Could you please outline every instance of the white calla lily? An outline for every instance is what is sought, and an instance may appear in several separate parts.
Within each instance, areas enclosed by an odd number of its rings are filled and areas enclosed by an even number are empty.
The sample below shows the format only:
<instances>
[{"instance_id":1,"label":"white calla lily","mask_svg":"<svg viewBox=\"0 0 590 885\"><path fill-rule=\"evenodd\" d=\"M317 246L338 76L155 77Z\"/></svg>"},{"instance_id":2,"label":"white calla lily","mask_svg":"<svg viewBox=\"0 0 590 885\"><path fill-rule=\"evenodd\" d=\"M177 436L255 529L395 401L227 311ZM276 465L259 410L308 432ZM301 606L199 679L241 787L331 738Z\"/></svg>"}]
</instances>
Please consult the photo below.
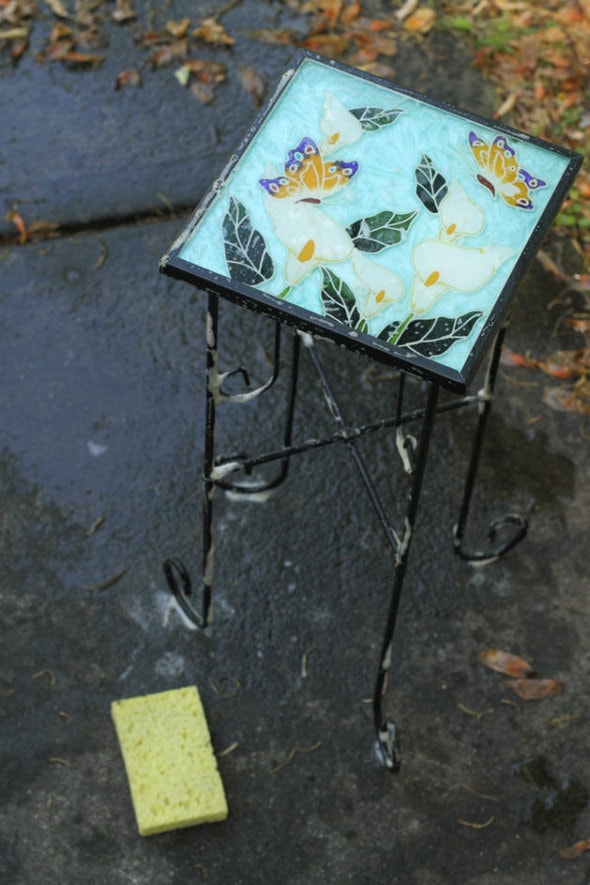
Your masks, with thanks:
<instances>
[{"instance_id":1,"label":"white calla lily","mask_svg":"<svg viewBox=\"0 0 590 885\"><path fill-rule=\"evenodd\" d=\"M489 246L477 248L467 248L439 240L426 240L417 245L412 256L416 274L410 300L411 310L418 314L424 314L440 296L450 289L466 292L478 291L492 277L503 263L514 254L514 250L504 246Z\"/></svg>"},{"instance_id":2,"label":"white calla lily","mask_svg":"<svg viewBox=\"0 0 590 885\"><path fill-rule=\"evenodd\" d=\"M439 211L441 222L440 238L452 242L462 235L477 235L483 230L485 223L485 215L482 209L470 198L457 180L452 180L447 194L441 203Z\"/></svg>"},{"instance_id":3,"label":"white calla lily","mask_svg":"<svg viewBox=\"0 0 590 885\"><path fill-rule=\"evenodd\" d=\"M387 306L402 299L405 291L404 284L398 275L367 258L365 254L355 249L352 254L352 265L357 276L364 286L368 290L361 311L364 319L371 319Z\"/></svg>"},{"instance_id":4,"label":"white calla lily","mask_svg":"<svg viewBox=\"0 0 590 885\"><path fill-rule=\"evenodd\" d=\"M288 251L288 255L285 273L287 282L291 286L295 285L320 263L344 261L349 257L353 248L352 240L344 228L318 208L302 202L296 202L287 199L278 201L266 196L265 205L273 222L276 234Z\"/></svg>"},{"instance_id":5,"label":"white calla lily","mask_svg":"<svg viewBox=\"0 0 590 885\"><path fill-rule=\"evenodd\" d=\"M327 156L343 145L349 145L359 140L363 133L363 129L359 120L332 94L328 93L325 99L323 107L323 114L320 125L325 137L320 146L323 155Z\"/></svg>"}]
</instances>

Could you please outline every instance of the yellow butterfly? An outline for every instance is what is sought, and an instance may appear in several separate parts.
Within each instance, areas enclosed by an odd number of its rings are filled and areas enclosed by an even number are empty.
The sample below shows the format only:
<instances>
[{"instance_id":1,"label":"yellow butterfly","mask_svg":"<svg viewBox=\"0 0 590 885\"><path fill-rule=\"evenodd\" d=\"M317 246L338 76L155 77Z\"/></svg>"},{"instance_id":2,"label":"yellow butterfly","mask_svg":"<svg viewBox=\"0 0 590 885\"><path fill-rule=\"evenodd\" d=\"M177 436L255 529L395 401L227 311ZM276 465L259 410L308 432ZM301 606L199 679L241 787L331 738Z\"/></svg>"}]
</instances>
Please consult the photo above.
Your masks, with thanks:
<instances>
[{"instance_id":1,"label":"yellow butterfly","mask_svg":"<svg viewBox=\"0 0 590 885\"><path fill-rule=\"evenodd\" d=\"M490 146L472 130L469 134L469 142L473 157L481 171L476 178L495 198L498 192L508 205L529 210L534 208L529 192L546 186L546 182L534 176L519 166L515 150L509 145L505 136L501 135L496 136Z\"/></svg>"},{"instance_id":2,"label":"yellow butterfly","mask_svg":"<svg viewBox=\"0 0 590 885\"><path fill-rule=\"evenodd\" d=\"M294 149L289 151L287 160L284 166L284 174L274 178L265 178L258 181L270 196L277 198L295 197L297 202L320 204L324 196L348 183L358 171L358 163L353 161L349 162L338 160L324 161L317 145L311 138L306 137Z\"/></svg>"}]
</instances>

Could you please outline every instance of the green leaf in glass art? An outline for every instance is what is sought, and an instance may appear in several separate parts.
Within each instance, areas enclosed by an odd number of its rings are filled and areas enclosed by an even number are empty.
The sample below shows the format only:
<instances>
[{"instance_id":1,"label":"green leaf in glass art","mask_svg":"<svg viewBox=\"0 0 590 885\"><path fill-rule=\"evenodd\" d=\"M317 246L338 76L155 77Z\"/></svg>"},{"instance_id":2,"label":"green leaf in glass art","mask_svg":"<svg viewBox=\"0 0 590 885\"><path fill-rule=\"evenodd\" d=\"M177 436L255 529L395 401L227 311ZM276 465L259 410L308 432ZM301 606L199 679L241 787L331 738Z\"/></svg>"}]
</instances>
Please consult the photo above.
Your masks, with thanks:
<instances>
[{"instance_id":1,"label":"green leaf in glass art","mask_svg":"<svg viewBox=\"0 0 590 885\"><path fill-rule=\"evenodd\" d=\"M456 318L441 317L426 319L413 319L406 324L401 335L397 333L401 323L395 323L382 330L378 337L391 343L406 347L415 354L427 357L438 356L448 350L456 341L468 337L476 322L484 315L479 311L472 311Z\"/></svg>"},{"instance_id":2,"label":"green leaf in glass art","mask_svg":"<svg viewBox=\"0 0 590 885\"><path fill-rule=\"evenodd\" d=\"M253 227L249 214L243 204L234 197L230 197L229 207L223 221L222 228L224 243L225 255L230 277L234 280L250 285L256 285L264 281L271 279L274 274L274 265L271 257L267 250L266 243L261 233Z\"/></svg>"},{"instance_id":3,"label":"green leaf in glass art","mask_svg":"<svg viewBox=\"0 0 590 885\"><path fill-rule=\"evenodd\" d=\"M409 228L419 214L417 210L411 212L399 214L385 210L370 217L357 220L347 228L347 232L353 241L356 249L365 252L378 252L387 247L401 243L406 239Z\"/></svg>"},{"instance_id":4,"label":"green leaf in glass art","mask_svg":"<svg viewBox=\"0 0 590 885\"><path fill-rule=\"evenodd\" d=\"M434 214L438 213L440 205L442 201L448 192L448 186L446 180L435 168L430 158L425 154L423 154L419 163L415 170L415 176L417 184L416 189L416 194L427 210Z\"/></svg>"},{"instance_id":5,"label":"green leaf in glass art","mask_svg":"<svg viewBox=\"0 0 590 885\"><path fill-rule=\"evenodd\" d=\"M393 123L403 112L403 110L397 109L385 109L377 107L362 107L349 110L359 121L363 129L367 131L375 131Z\"/></svg>"},{"instance_id":6,"label":"green leaf in glass art","mask_svg":"<svg viewBox=\"0 0 590 885\"><path fill-rule=\"evenodd\" d=\"M358 328L361 321L361 317L356 302L355 296L348 284L324 266L323 270L323 283L321 293L321 299L325 315L341 322L353 329Z\"/></svg>"}]
</instances>

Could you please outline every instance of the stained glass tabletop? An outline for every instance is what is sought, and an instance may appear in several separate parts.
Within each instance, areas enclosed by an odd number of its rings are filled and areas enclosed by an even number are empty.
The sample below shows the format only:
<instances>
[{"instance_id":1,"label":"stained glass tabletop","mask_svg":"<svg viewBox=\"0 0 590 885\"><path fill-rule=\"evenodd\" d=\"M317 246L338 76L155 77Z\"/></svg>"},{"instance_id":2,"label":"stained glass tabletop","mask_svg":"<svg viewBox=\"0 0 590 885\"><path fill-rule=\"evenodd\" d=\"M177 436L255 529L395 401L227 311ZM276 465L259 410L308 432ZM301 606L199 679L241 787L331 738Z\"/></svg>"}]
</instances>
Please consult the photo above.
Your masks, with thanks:
<instances>
[{"instance_id":1,"label":"stained glass tabletop","mask_svg":"<svg viewBox=\"0 0 590 885\"><path fill-rule=\"evenodd\" d=\"M304 51L300 52L175 244L162 260L160 270L303 330L464 393L503 317L516 288L558 210L582 162L578 154Z\"/></svg>"}]
</instances>

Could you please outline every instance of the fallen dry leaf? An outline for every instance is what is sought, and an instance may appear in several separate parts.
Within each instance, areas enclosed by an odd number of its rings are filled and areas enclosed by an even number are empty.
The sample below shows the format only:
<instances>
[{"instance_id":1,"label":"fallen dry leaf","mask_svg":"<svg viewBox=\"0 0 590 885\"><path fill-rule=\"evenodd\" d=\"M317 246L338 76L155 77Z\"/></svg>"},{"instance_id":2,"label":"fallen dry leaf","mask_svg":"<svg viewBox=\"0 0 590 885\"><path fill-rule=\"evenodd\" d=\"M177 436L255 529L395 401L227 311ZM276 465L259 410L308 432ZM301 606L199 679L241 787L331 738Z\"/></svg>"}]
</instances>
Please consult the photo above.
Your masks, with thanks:
<instances>
[{"instance_id":1,"label":"fallen dry leaf","mask_svg":"<svg viewBox=\"0 0 590 885\"><path fill-rule=\"evenodd\" d=\"M181 86L187 87L189 83L191 74L190 68L185 65L183 65L175 71L174 74L175 77Z\"/></svg>"},{"instance_id":2,"label":"fallen dry leaf","mask_svg":"<svg viewBox=\"0 0 590 885\"><path fill-rule=\"evenodd\" d=\"M420 7L404 21L404 28L409 31L421 34L427 34L432 28L436 20L436 11L428 7Z\"/></svg>"},{"instance_id":3,"label":"fallen dry leaf","mask_svg":"<svg viewBox=\"0 0 590 885\"><path fill-rule=\"evenodd\" d=\"M343 0L308 0L301 8L301 12L305 14L309 13L313 13L317 14L319 18L323 19L323 24L328 27L334 27L337 23L343 9Z\"/></svg>"},{"instance_id":4,"label":"fallen dry leaf","mask_svg":"<svg viewBox=\"0 0 590 885\"><path fill-rule=\"evenodd\" d=\"M190 19L186 17L179 21L169 20L166 24L166 31L172 35L176 39L180 39L186 37L188 29L190 25Z\"/></svg>"},{"instance_id":5,"label":"fallen dry leaf","mask_svg":"<svg viewBox=\"0 0 590 885\"><path fill-rule=\"evenodd\" d=\"M554 679L521 678L506 681L506 686L513 690L522 700L539 700L560 694L565 690L565 684L559 681Z\"/></svg>"},{"instance_id":6,"label":"fallen dry leaf","mask_svg":"<svg viewBox=\"0 0 590 885\"><path fill-rule=\"evenodd\" d=\"M576 384L573 388L567 387L561 387L545 388L543 395L543 402L554 410L562 412L569 412L573 414L586 415L590 415L590 381L585 381L582 385Z\"/></svg>"},{"instance_id":7,"label":"fallen dry leaf","mask_svg":"<svg viewBox=\"0 0 590 885\"><path fill-rule=\"evenodd\" d=\"M115 89L118 90L125 86L129 86L138 87L141 83L141 79L139 71L134 68L122 71L117 75Z\"/></svg>"},{"instance_id":8,"label":"fallen dry leaf","mask_svg":"<svg viewBox=\"0 0 590 885\"><path fill-rule=\"evenodd\" d=\"M532 667L525 661L521 658L513 654L496 649L488 649L480 652L479 657L483 664L491 669L506 675L519 679L527 679L536 675Z\"/></svg>"},{"instance_id":9,"label":"fallen dry leaf","mask_svg":"<svg viewBox=\"0 0 590 885\"><path fill-rule=\"evenodd\" d=\"M45 0L47 5L56 16L63 18L69 18L70 14L64 5L60 0Z\"/></svg>"},{"instance_id":10,"label":"fallen dry leaf","mask_svg":"<svg viewBox=\"0 0 590 885\"><path fill-rule=\"evenodd\" d=\"M106 58L102 55L90 53L82 53L73 49L60 58L60 60L75 67L83 67L88 66L90 67L99 66Z\"/></svg>"},{"instance_id":11,"label":"fallen dry leaf","mask_svg":"<svg viewBox=\"0 0 590 885\"><path fill-rule=\"evenodd\" d=\"M348 46L349 42L349 38L348 34L318 34L309 37L297 44L302 48L306 48L313 52L317 52L329 58L336 58L342 55Z\"/></svg>"},{"instance_id":12,"label":"fallen dry leaf","mask_svg":"<svg viewBox=\"0 0 590 885\"><path fill-rule=\"evenodd\" d=\"M185 66L202 82L220 83L225 79L227 71L225 66L221 63L202 59L193 59L185 61Z\"/></svg>"},{"instance_id":13,"label":"fallen dry leaf","mask_svg":"<svg viewBox=\"0 0 590 885\"><path fill-rule=\"evenodd\" d=\"M371 74L376 77L383 79L393 79L395 76L395 70L392 66L378 62L371 62L359 66L361 70Z\"/></svg>"},{"instance_id":14,"label":"fallen dry leaf","mask_svg":"<svg viewBox=\"0 0 590 885\"><path fill-rule=\"evenodd\" d=\"M173 61L184 57L188 54L189 48L187 39L183 39L165 46L152 55L151 60L152 66L158 68L170 65Z\"/></svg>"},{"instance_id":15,"label":"fallen dry leaf","mask_svg":"<svg viewBox=\"0 0 590 885\"><path fill-rule=\"evenodd\" d=\"M16 27L6 30L0 30L0 40L19 40L28 37L29 31L27 27Z\"/></svg>"},{"instance_id":16,"label":"fallen dry leaf","mask_svg":"<svg viewBox=\"0 0 590 885\"><path fill-rule=\"evenodd\" d=\"M36 237L41 238L49 236L59 230L60 226L59 223L42 219L38 219L31 222L28 226L27 232L29 237Z\"/></svg>"},{"instance_id":17,"label":"fallen dry leaf","mask_svg":"<svg viewBox=\"0 0 590 885\"><path fill-rule=\"evenodd\" d=\"M196 81L190 85L190 90L192 93L202 104L207 105L211 103L215 96L215 89L213 85L209 83Z\"/></svg>"},{"instance_id":18,"label":"fallen dry leaf","mask_svg":"<svg viewBox=\"0 0 590 885\"><path fill-rule=\"evenodd\" d=\"M394 34L387 34L376 32L361 31L353 33L355 42L360 48L360 52L373 56L370 60L375 60L379 55L383 55L387 57L393 57L397 52L397 36Z\"/></svg>"},{"instance_id":19,"label":"fallen dry leaf","mask_svg":"<svg viewBox=\"0 0 590 885\"><path fill-rule=\"evenodd\" d=\"M579 857L590 850L590 839L585 839L577 842L573 845L565 849L560 850L561 857L568 859L575 859Z\"/></svg>"},{"instance_id":20,"label":"fallen dry leaf","mask_svg":"<svg viewBox=\"0 0 590 885\"><path fill-rule=\"evenodd\" d=\"M340 14L339 20L341 25L346 26L350 25L360 14L361 7L359 2L353 2L347 4L343 9Z\"/></svg>"},{"instance_id":21,"label":"fallen dry leaf","mask_svg":"<svg viewBox=\"0 0 590 885\"><path fill-rule=\"evenodd\" d=\"M250 31L250 38L265 42L279 44L281 45L295 43L295 36L293 31L288 29L276 30L268 28L270 29L260 29Z\"/></svg>"},{"instance_id":22,"label":"fallen dry leaf","mask_svg":"<svg viewBox=\"0 0 590 885\"><path fill-rule=\"evenodd\" d=\"M28 236L27 230L23 217L14 209L8 212L6 216L6 220L14 225L19 233L18 241L20 245L24 245L26 243Z\"/></svg>"},{"instance_id":23,"label":"fallen dry leaf","mask_svg":"<svg viewBox=\"0 0 590 885\"><path fill-rule=\"evenodd\" d=\"M265 87L263 80L253 68L248 66L241 66L239 69L239 75L241 83L252 99L255 105L259 106L264 95Z\"/></svg>"},{"instance_id":24,"label":"fallen dry leaf","mask_svg":"<svg viewBox=\"0 0 590 885\"><path fill-rule=\"evenodd\" d=\"M29 42L28 37L13 41L11 46L10 55L13 61L18 61L29 47Z\"/></svg>"},{"instance_id":25,"label":"fallen dry leaf","mask_svg":"<svg viewBox=\"0 0 590 885\"><path fill-rule=\"evenodd\" d=\"M209 44L230 46L235 43L235 39L226 33L222 25L217 22L213 17L207 17L201 23L201 25L192 32L192 36Z\"/></svg>"},{"instance_id":26,"label":"fallen dry leaf","mask_svg":"<svg viewBox=\"0 0 590 885\"><path fill-rule=\"evenodd\" d=\"M127 22L136 18L137 16L131 5L131 0L116 0L115 8L112 14L112 19L119 23Z\"/></svg>"},{"instance_id":27,"label":"fallen dry leaf","mask_svg":"<svg viewBox=\"0 0 590 885\"><path fill-rule=\"evenodd\" d=\"M400 8L396 11L395 15L398 20L402 21L410 15L417 9L419 0L406 0Z\"/></svg>"}]
</instances>

